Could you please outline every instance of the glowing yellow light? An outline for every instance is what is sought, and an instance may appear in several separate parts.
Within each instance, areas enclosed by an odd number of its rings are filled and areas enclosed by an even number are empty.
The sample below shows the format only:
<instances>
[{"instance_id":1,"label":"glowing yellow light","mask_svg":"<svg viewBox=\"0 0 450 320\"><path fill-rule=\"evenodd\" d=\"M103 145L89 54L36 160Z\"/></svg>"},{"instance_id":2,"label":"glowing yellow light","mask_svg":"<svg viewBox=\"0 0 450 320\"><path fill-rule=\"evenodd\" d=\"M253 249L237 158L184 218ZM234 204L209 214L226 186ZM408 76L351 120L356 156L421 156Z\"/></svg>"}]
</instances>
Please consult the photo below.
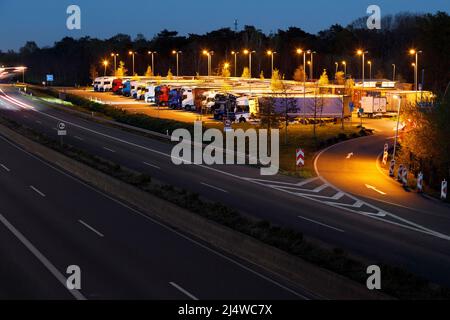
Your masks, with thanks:
<instances>
[{"instance_id":1,"label":"glowing yellow light","mask_svg":"<svg viewBox=\"0 0 450 320\"><path fill-rule=\"evenodd\" d=\"M103 63L104 66L107 66L108 65L108 61L106 60L104 60Z\"/></svg>"},{"instance_id":2,"label":"glowing yellow light","mask_svg":"<svg viewBox=\"0 0 450 320\"><path fill-rule=\"evenodd\" d=\"M249 54L249 50L246 49L242 52L245 54Z\"/></svg>"},{"instance_id":3,"label":"glowing yellow light","mask_svg":"<svg viewBox=\"0 0 450 320\"><path fill-rule=\"evenodd\" d=\"M416 50L414 49L410 49L409 53L412 55L416 54Z\"/></svg>"},{"instance_id":4,"label":"glowing yellow light","mask_svg":"<svg viewBox=\"0 0 450 320\"><path fill-rule=\"evenodd\" d=\"M342 61L342 64L345 65L346 65L346 61Z\"/></svg>"},{"instance_id":5,"label":"glowing yellow light","mask_svg":"<svg viewBox=\"0 0 450 320\"><path fill-rule=\"evenodd\" d=\"M299 54L303 53L303 50L302 49L298 49L296 50L297 54Z\"/></svg>"},{"instance_id":6,"label":"glowing yellow light","mask_svg":"<svg viewBox=\"0 0 450 320\"><path fill-rule=\"evenodd\" d=\"M229 63L225 63L224 66L225 69L228 69L229 67Z\"/></svg>"},{"instance_id":7,"label":"glowing yellow light","mask_svg":"<svg viewBox=\"0 0 450 320\"><path fill-rule=\"evenodd\" d=\"M363 51L359 49L358 51L357 49L357 54L360 55L364 54L363 53Z\"/></svg>"}]
</instances>

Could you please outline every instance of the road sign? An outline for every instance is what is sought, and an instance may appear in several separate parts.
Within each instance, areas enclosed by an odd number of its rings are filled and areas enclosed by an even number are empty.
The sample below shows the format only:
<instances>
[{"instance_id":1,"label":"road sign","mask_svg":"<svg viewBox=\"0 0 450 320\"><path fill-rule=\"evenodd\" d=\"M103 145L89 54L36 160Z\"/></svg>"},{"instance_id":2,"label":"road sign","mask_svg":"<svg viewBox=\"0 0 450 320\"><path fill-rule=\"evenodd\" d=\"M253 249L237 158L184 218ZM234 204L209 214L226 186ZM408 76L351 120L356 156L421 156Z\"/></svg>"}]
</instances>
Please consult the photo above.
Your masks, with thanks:
<instances>
[{"instance_id":1,"label":"road sign","mask_svg":"<svg viewBox=\"0 0 450 320\"><path fill-rule=\"evenodd\" d=\"M296 149L296 166L300 167L304 166L304 161L305 155L304 157L304 152L301 148L297 148L299 149Z\"/></svg>"},{"instance_id":2,"label":"road sign","mask_svg":"<svg viewBox=\"0 0 450 320\"><path fill-rule=\"evenodd\" d=\"M67 135L66 127L65 123L61 122L59 122L57 126L58 132L58 136L63 136Z\"/></svg>"},{"instance_id":3,"label":"road sign","mask_svg":"<svg viewBox=\"0 0 450 320\"><path fill-rule=\"evenodd\" d=\"M402 176L404 167L403 164L400 164L397 175L397 179L398 181L402 181Z\"/></svg>"},{"instance_id":4,"label":"road sign","mask_svg":"<svg viewBox=\"0 0 450 320\"><path fill-rule=\"evenodd\" d=\"M404 166L402 173L402 185L405 187L407 187L408 177L408 169L405 167Z\"/></svg>"},{"instance_id":5,"label":"road sign","mask_svg":"<svg viewBox=\"0 0 450 320\"><path fill-rule=\"evenodd\" d=\"M46 77L46 81L48 82L52 82L54 81L54 77L53 74L47 74Z\"/></svg>"}]
</instances>

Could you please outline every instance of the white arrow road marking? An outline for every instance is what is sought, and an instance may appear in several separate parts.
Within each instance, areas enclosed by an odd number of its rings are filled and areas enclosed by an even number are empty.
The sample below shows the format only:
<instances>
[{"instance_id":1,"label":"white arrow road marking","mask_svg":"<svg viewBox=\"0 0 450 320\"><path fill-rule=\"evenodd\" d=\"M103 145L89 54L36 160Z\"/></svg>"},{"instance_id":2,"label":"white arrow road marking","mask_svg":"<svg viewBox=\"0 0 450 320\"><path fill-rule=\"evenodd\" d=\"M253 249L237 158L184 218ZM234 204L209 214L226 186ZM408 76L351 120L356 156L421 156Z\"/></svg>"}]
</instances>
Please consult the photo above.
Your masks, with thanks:
<instances>
[{"instance_id":1,"label":"white arrow road marking","mask_svg":"<svg viewBox=\"0 0 450 320\"><path fill-rule=\"evenodd\" d=\"M347 154L346 159L350 159L354 154L353 151L352 153L348 153L348 156Z\"/></svg>"},{"instance_id":2,"label":"white arrow road marking","mask_svg":"<svg viewBox=\"0 0 450 320\"><path fill-rule=\"evenodd\" d=\"M386 195L386 193L382 191L377 189L376 187L366 184L365 183L366 188L371 189L383 195Z\"/></svg>"}]
</instances>

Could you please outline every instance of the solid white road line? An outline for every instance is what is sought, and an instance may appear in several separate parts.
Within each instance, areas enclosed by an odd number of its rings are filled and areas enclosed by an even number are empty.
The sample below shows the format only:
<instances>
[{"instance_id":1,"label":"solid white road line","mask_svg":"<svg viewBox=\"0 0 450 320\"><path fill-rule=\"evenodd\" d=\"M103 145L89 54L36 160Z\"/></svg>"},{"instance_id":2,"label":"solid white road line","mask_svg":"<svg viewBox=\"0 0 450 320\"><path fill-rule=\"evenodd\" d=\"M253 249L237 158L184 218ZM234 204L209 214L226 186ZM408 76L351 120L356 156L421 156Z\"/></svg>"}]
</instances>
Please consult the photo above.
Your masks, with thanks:
<instances>
[{"instance_id":1,"label":"solid white road line","mask_svg":"<svg viewBox=\"0 0 450 320\"><path fill-rule=\"evenodd\" d=\"M35 187L31 185L30 188L41 196L43 197L47 196Z\"/></svg>"},{"instance_id":2,"label":"solid white road line","mask_svg":"<svg viewBox=\"0 0 450 320\"><path fill-rule=\"evenodd\" d=\"M0 213L0 220L7 229L28 249L47 269L67 290L66 284L67 280L63 275L33 244L19 231ZM68 291L73 295L75 299L80 300L87 300L78 290L74 289Z\"/></svg>"},{"instance_id":3,"label":"solid white road line","mask_svg":"<svg viewBox=\"0 0 450 320\"><path fill-rule=\"evenodd\" d=\"M38 120L34 121L39 124L42 124L42 122Z\"/></svg>"},{"instance_id":4,"label":"solid white road line","mask_svg":"<svg viewBox=\"0 0 450 320\"><path fill-rule=\"evenodd\" d=\"M78 220L80 224L84 225L87 228L98 235L98 236L103 237L104 237L104 235L88 224L81 220Z\"/></svg>"},{"instance_id":5,"label":"solid white road line","mask_svg":"<svg viewBox=\"0 0 450 320\"><path fill-rule=\"evenodd\" d=\"M344 230L334 227L331 226L314 220L300 216L298 216L298 218L303 219L310 222L326 227L343 233L345 232Z\"/></svg>"},{"instance_id":6,"label":"solid white road line","mask_svg":"<svg viewBox=\"0 0 450 320\"><path fill-rule=\"evenodd\" d=\"M297 292L296 291L265 275L211 248L206 245L195 240L162 223L118 200L99 190L91 186L79 179L69 174L46 162L29 152L0 136L0 139L9 144L13 147L24 153L48 167L82 185L96 193L100 194L106 198L118 204L144 219L153 223L173 233L215 255L253 274L294 295L309 301L310 298ZM234 176L233 174L228 173L209 167L205 167L215 171L222 172L230 176ZM255 265L264 270L269 271L262 266L254 263L250 264ZM246 180L243 177L235 176L238 179Z\"/></svg>"},{"instance_id":7,"label":"solid white road line","mask_svg":"<svg viewBox=\"0 0 450 320\"><path fill-rule=\"evenodd\" d=\"M113 153L115 153L115 151L106 147L104 147L102 148Z\"/></svg>"},{"instance_id":8,"label":"solid white road line","mask_svg":"<svg viewBox=\"0 0 450 320\"><path fill-rule=\"evenodd\" d=\"M78 136L74 136L75 139L82 141L84 141L84 139Z\"/></svg>"},{"instance_id":9,"label":"solid white road line","mask_svg":"<svg viewBox=\"0 0 450 320\"><path fill-rule=\"evenodd\" d=\"M201 184L210 188L226 193L227 193L229 192L221 188L213 186L209 184L205 183L202 182Z\"/></svg>"},{"instance_id":10,"label":"solid white road line","mask_svg":"<svg viewBox=\"0 0 450 320\"><path fill-rule=\"evenodd\" d=\"M0 168L1 166L5 171L10 172L10 169L4 165L2 164L0 164Z\"/></svg>"},{"instance_id":11,"label":"solid white road line","mask_svg":"<svg viewBox=\"0 0 450 320\"><path fill-rule=\"evenodd\" d=\"M157 169L162 169L158 166L154 165L147 162L142 162L146 165Z\"/></svg>"},{"instance_id":12,"label":"solid white road line","mask_svg":"<svg viewBox=\"0 0 450 320\"><path fill-rule=\"evenodd\" d=\"M169 282L170 284L171 285L184 294L190 298L190 299L195 300L199 300L199 299L180 286L173 282Z\"/></svg>"}]
</instances>

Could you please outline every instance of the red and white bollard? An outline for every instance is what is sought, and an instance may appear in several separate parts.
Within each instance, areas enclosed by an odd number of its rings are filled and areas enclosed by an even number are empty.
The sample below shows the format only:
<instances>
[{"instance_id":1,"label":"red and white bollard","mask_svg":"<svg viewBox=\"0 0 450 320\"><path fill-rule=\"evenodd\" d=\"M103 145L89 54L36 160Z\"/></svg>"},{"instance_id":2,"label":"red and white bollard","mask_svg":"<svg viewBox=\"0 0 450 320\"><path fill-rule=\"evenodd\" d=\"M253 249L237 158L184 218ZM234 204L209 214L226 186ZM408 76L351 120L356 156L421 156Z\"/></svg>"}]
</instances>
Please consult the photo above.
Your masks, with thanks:
<instances>
[{"instance_id":1,"label":"red and white bollard","mask_svg":"<svg viewBox=\"0 0 450 320\"><path fill-rule=\"evenodd\" d=\"M423 173L421 172L420 171L417 177L417 189L419 193L422 193L423 191Z\"/></svg>"},{"instance_id":2,"label":"red and white bollard","mask_svg":"<svg viewBox=\"0 0 450 320\"><path fill-rule=\"evenodd\" d=\"M407 187L408 177L408 169L405 167L404 166L402 173L402 185L405 187Z\"/></svg>"},{"instance_id":3,"label":"red and white bollard","mask_svg":"<svg viewBox=\"0 0 450 320\"><path fill-rule=\"evenodd\" d=\"M444 200L447 198L447 181L445 180L443 180L441 186L441 199Z\"/></svg>"},{"instance_id":4,"label":"red and white bollard","mask_svg":"<svg viewBox=\"0 0 450 320\"><path fill-rule=\"evenodd\" d=\"M394 177L395 165L395 160L391 160L390 164L389 175L389 176Z\"/></svg>"},{"instance_id":5,"label":"red and white bollard","mask_svg":"<svg viewBox=\"0 0 450 320\"><path fill-rule=\"evenodd\" d=\"M402 181L402 176L403 170L404 168L402 164L400 164L397 174L397 179L398 181Z\"/></svg>"}]
</instances>

